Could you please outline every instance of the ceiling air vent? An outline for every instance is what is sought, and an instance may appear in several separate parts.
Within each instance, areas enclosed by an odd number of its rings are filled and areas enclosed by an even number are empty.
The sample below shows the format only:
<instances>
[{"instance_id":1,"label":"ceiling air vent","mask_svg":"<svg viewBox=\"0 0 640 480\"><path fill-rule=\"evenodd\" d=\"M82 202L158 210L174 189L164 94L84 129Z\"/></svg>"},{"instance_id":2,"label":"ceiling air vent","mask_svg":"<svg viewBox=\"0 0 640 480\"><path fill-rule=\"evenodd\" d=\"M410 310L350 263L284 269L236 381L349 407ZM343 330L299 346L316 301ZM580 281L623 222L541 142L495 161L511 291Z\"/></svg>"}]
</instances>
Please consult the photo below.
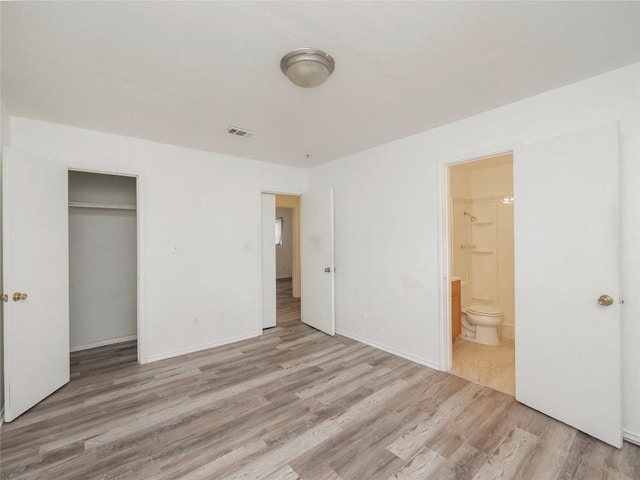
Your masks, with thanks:
<instances>
[{"instance_id":1,"label":"ceiling air vent","mask_svg":"<svg viewBox=\"0 0 640 480\"><path fill-rule=\"evenodd\" d=\"M254 133L242 128L230 126L226 130L229 134L245 138L248 138L254 135Z\"/></svg>"}]
</instances>

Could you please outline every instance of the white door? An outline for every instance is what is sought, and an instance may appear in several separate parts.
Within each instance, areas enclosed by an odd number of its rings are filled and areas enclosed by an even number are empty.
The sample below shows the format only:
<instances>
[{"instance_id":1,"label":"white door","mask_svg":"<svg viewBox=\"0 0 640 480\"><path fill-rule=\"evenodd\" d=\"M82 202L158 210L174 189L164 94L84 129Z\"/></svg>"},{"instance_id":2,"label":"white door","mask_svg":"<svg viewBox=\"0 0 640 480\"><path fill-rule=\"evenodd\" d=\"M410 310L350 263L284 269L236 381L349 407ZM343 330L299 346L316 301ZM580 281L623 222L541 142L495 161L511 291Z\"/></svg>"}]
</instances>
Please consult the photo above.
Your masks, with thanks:
<instances>
[{"instance_id":1,"label":"white door","mask_svg":"<svg viewBox=\"0 0 640 480\"><path fill-rule=\"evenodd\" d=\"M5 374L4 378L5 406L5 421L11 421L69 381L69 309L68 212L67 169L55 162L41 159L25 153L5 148L3 152L2 170L3 190L3 292L9 296L4 311Z\"/></svg>"},{"instance_id":2,"label":"white door","mask_svg":"<svg viewBox=\"0 0 640 480\"><path fill-rule=\"evenodd\" d=\"M301 320L307 324L330 335L335 335L334 267L333 206L333 188L312 191L301 196L301 255L302 277Z\"/></svg>"},{"instance_id":3,"label":"white door","mask_svg":"<svg viewBox=\"0 0 640 480\"><path fill-rule=\"evenodd\" d=\"M516 347L516 400L617 447L622 447L621 414L621 315L619 277L619 249L618 124L607 124L596 128L526 146L515 151L514 160ZM597 303L602 295L609 295L614 302L608 306Z\"/></svg>"},{"instance_id":4,"label":"white door","mask_svg":"<svg viewBox=\"0 0 640 480\"><path fill-rule=\"evenodd\" d=\"M262 329L276 326L276 263L275 240L275 218L276 206L275 195L269 194L262 194L261 202L262 230L262 321Z\"/></svg>"}]
</instances>

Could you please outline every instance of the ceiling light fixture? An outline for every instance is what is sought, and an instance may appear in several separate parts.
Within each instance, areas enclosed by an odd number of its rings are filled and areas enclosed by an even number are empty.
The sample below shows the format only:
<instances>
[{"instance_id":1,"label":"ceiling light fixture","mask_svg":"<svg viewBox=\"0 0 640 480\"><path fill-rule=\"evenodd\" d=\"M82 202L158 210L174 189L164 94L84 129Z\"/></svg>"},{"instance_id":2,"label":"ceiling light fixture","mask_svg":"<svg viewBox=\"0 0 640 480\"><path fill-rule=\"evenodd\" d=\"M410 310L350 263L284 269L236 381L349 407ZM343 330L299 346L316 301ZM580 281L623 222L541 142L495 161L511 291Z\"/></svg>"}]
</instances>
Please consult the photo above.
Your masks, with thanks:
<instances>
[{"instance_id":1,"label":"ceiling light fixture","mask_svg":"<svg viewBox=\"0 0 640 480\"><path fill-rule=\"evenodd\" d=\"M290 81L296 85L301 87L308 88L316 87L322 84L332 73L335 67L335 61L330 55L318 49L312 48L300 48L292 51L283 56L280 63L281 70Z\"/></svg>"}]
</instances>

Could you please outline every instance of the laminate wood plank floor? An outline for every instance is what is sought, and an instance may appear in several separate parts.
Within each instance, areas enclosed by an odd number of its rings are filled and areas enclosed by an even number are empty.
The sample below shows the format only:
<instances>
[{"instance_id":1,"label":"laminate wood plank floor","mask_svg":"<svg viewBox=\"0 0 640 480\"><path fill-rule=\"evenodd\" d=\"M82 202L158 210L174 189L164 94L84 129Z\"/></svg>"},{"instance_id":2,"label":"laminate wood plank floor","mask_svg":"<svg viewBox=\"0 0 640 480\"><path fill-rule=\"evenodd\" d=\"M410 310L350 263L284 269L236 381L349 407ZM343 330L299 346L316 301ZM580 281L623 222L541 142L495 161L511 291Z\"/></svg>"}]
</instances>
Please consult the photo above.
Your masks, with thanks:
<instances>
[{"instance_id":1,"label":"laminate wood plank floor","mask_svg":"<svg viewBox=\"0 0 640 480\"><path fill-rule=\"evenodd\" d=\"M95 479L308 479L316 480L438 479L640 479L640 447L626 443L620 451L514 401L513 397L449 374L424 367L341 336L328 337L295 319L289 318L257 338L145 365L136 365L134 342L73 353L71 382L19 418L0 429L0 479L90 480ZM295 302L289 302L288 309L295 310Z\"/></svg>"}]
</instances>

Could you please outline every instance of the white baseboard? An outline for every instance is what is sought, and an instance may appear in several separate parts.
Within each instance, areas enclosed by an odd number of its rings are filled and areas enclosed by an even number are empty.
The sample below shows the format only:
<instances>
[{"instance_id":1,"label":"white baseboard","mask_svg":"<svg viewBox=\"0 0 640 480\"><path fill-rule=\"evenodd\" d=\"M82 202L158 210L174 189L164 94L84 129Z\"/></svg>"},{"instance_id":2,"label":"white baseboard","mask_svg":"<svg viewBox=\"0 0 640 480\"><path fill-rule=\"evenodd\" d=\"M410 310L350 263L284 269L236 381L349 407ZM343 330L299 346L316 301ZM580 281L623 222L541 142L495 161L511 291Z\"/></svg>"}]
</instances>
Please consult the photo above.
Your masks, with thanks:
<instances>
[{"instance_id":1,"label":"white baseboard","mask_svg":"<svg viewBox=\"0 0 640 480\"><path fill-rule=\"evenodd\" d=\"M336 329L336 333L349 338L386 352L400 357L418 364L426 366L436 370L441 370L438 364L428 360L393 348L370 340L355 334Z\"/></svg>"},{"instance_id":2,"label":"white baseboard","mask_svg":"<svg viewBox=\"0 0 640 480\"><path fill-rule=\"evenodd\" d=\"M631 432L627 430L623 430L623 439L628 442L633 443L640 446L640 434Z\"/></svg>"},{"instance_id":3,"label":"white baseboard","mask_svg":"<svg viewBox=\"0 0 640 480\"><path fill-rule=\"evenodd\" d=\"M121 337L88 344L72 347L70 348L70 352L74 352L94 348L119 343L136 339L138 335L131 335L129 336Z\"/></svg>"},{"instance_id":4,"label":"white baseboard","mask_svg":"<svg viewBox=\"0 0 640 480\"><path fill-rule=\"evenodd\" d=\"M229 338L219 341L197 345L160 354L150 356L141 363L148 363L166 359L199 351L217 347L233 343L262 335L262 330L248 334Z\"/></svg>"}]
</instances>

